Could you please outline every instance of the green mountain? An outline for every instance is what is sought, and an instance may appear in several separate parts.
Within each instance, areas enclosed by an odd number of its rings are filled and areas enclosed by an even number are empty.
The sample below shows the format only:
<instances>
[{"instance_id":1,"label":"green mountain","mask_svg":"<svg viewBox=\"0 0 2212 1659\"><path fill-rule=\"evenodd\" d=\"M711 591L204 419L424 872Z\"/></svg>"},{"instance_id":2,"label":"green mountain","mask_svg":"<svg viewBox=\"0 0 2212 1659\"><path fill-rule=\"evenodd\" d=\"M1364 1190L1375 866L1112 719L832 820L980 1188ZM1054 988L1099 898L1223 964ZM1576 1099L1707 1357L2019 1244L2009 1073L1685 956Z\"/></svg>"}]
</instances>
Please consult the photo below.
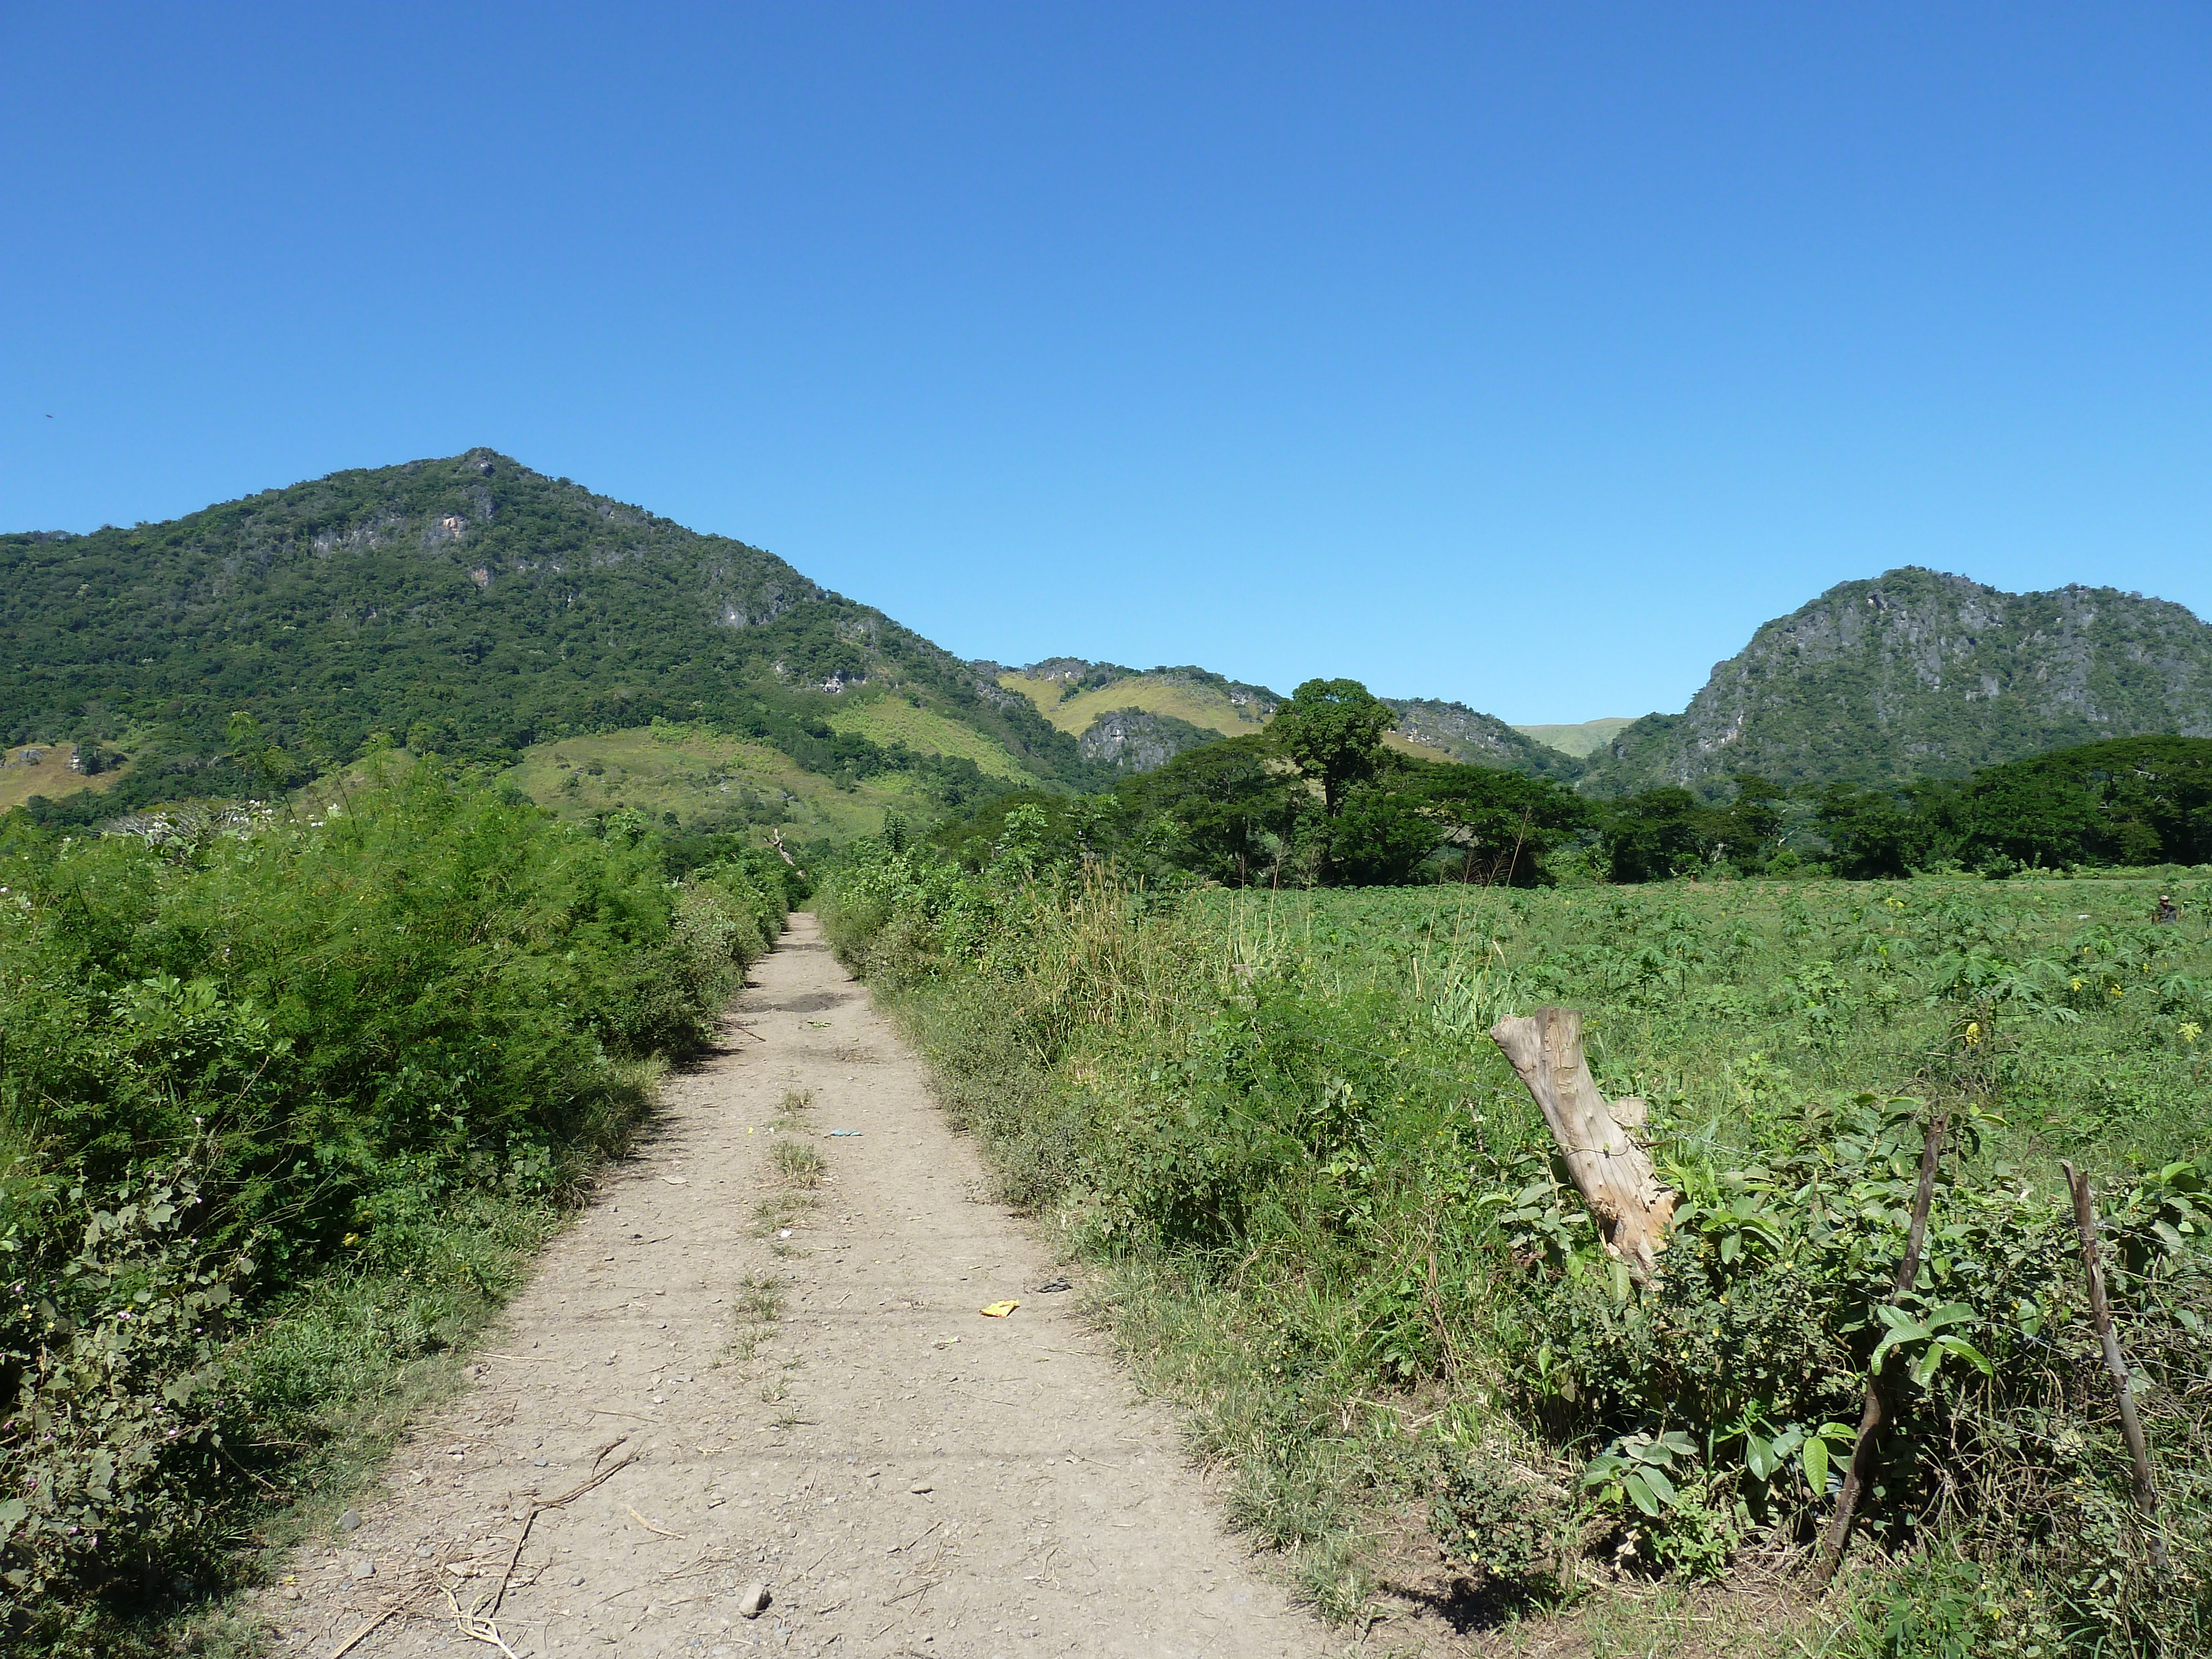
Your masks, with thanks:
<instances>
[{"instance_id":1,"label":"green mountain","mask_svg":"<svg viewBox=\"0 0 2212 1659\"><path fill-rule=\"evenodd\" d=\"M1963 775L1976 769L2101 739L2156 733L2212 736L2212 629L2179 605L2113 590L2073 586L2047 592L2009 594L1954 574L1910 567L1834 587L1795 612L1761 626L1741 653L1719 665L1683 714L1639 719L1595 756L1582 787L1586 793L1617 796L1668 783L1714 793L1731 772L1753 772L1784 784L1844 781L1869 783Z\"/></svg>"},{"instance_id":2,"label":"green mountain","mask_svg":"<svg viewBox=\"0 0 2212 1659\"><path fill-rule=\"evenodd\" d=\"M481 448L457 457L344 472L132 529L0 535L0 732L8 742L127 746L126 777L85 811L184 795L242 793L323 758L353 755L378 731L406 745L501 763L552 739L670 721L699 721L773 747L810 773L842 781L900 773L927 798L957 805L1012 776L1078 787L1105 775L1030 705L878 611L825 590L770 553L726 538L704 535ZM960 727L932 753L911 738ZM251 714L259 732L242 738L232 716Z\"/></svg>"},{"instance_id":3,"label":"green mountain","mask_svg":"<svg viewBox=\"0 0 2212 1659\"><path fill-rule=\"evenodd\" d=\"M1583 763L1570 755L1527 736L1497 718L1457 702L1425 699L1382 699L1400 717L1391 734L1400 746L1434 759L1443 759L1552 777L1564 782L1578 777Z\"/></svg>"}]
</instances>

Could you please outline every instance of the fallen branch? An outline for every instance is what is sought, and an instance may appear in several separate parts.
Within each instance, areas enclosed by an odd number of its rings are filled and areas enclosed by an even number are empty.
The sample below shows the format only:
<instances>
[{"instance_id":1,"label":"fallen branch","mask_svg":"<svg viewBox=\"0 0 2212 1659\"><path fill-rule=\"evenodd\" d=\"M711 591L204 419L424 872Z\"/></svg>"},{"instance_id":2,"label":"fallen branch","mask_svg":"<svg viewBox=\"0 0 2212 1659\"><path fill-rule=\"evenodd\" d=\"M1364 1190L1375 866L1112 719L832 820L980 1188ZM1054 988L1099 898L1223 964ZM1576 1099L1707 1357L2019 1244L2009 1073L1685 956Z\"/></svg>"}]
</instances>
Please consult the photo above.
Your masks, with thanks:
<instances>
[{"instance_id":1,"label":"fallen branch","mask_svg":"<svg viewBox=\"0 0 2212 1659\"><path fill-rule=\"evenodd\" d=\"M396 1607L389 1607L361 1626L327 1656L327 1659L340 1659L398 1613L400 1609Z\"/></svg>"},{"instance_id":2,"label":"fallen branch","mask_svg":"<svg viewBox=\"0 0 2212 1659\"><path fill-rule=\"evenodd\" d=\"M1813 1577L1816 1587L1825 1587L1833 1579L1847 1544L1850 1528L1869 1470L1874 1443L1884 1415L1877 1377L1870 1374L1860 1425L1840 1493L1837 1513L1818 1550ZM1905 1251L1887 1302L1893 1306L1911 1292L1916 1285L1942 1138L1948 1127L1948 1115L1938 1112L1930 1121L1926 1133Z\"/></svg>"},{"instance_id":3,"label":"fallen branch","mask_svg":"<svg viewBox=\"0 0 2212 1659\"><path fill-rule=\"evenodd\" d=\"M2135 1504L2145 1519L2154 1564L2162 1574L2170 1569L2170 1562L2163 1537L2156 1524L2157 1499L2145 1437L2135 1404L2128 1368L2113 1328L2096 1238L2097 1222L2087 1178L2069 1162L2061 1162L2069 1188L2088 1290L2092 1317L2107 1370L2114 1380L2124 1434L2131 1458Z\"/></svg>"},{"instance_id":4,"label":"fallen branch","mask_svg":"<svg viewBox=\"0 0 2212 1659\"><path fill-rule=\"evenodd\" d=\"M489 1614L496 1615L538 1513L567 1504L637 1460L635 1452L591 1477L560 1497L543 1502L532 1502L489 1606ZM627 1437L620 1437L600 1453L602 1456Z\"/></svg>"},{"instance_id":5,"label":"fallen branch","mask_svg":"<svg viewBox=\"0 0 2212 1659\"><path fill-rule=\"evenodd\" d=\"M493 1619L464 1612L449 1588L445 1593L453 1616L457 1630L464 1636L496 1646L509 1659L520 1659L504 1640Z\"/></svg>"},{"instance_id":6,"label":"fallen branch","mask_svg":"<svg viewBox=\"0 0 2212 1659\"><path fill-rule=\"evenodd\" d=\"M661 1528L648 1520L633 1507L626 1504L625 1509L629 1515L648 1531L670 1539L682 1540L684 1535Z\"/></svg>"}]
</instances>

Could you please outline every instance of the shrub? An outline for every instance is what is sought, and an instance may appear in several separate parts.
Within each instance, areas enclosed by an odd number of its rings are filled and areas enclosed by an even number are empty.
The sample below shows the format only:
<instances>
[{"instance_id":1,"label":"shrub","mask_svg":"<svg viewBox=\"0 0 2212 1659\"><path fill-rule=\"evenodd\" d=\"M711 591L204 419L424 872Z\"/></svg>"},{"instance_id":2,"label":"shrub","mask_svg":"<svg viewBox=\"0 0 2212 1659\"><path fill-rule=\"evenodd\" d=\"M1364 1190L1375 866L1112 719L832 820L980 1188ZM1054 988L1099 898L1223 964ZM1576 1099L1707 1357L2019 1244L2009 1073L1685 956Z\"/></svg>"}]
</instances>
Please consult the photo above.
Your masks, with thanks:
<instances>
[{"instance_id":1,"label":"shrub","mask_svg":"<svg viewBox=\"0 0 2212 1659\"><path fill-rule=\"evenodd\" d=\"M110 1651L125 1639L101 1620L136 1606L234 1528L248 1470L281 1459L255 1346L264 1321L331 1272L406 1272L441 1258L445 1217L476 1193L542 1195L574 1182L623 1136L643 1103L652 1057L694 1045L782 921L782 896L732 863L672 887L640 826L568 830L519 799L416 766L404 780L359 790L326 814L82 839L12 826L0 853L0 1626L27 1646L96 1628Z\"/></svg>"}]
</instances>

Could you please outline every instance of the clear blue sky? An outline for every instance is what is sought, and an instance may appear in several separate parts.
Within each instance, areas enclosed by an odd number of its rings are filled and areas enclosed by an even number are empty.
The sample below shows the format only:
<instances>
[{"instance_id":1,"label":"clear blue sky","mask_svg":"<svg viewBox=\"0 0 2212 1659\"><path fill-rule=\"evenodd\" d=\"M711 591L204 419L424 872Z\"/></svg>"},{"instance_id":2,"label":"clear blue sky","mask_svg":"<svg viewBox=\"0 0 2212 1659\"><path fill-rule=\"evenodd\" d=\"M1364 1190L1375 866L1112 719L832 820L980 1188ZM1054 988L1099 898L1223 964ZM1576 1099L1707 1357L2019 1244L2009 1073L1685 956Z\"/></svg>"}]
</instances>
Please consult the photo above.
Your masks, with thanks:
<instances>
[{"instance_id":1,"label":"clear blue sky","mask_svg":"<svg viewBox=\"0 0 2212 1659\"><path fill-rule=\"evenodd\" d=\"M0 528L78 528L165 518L274 483L486 444L692 525L752 540L964 654L1200 663L1279 687L1341 672L1389 694L1453 696L1522 722L1677 708L1755 625L1840 580L1921 562L2014 589L2081 580L2164 594L2212 617L2212 33L2205 5L1143 6L0 6Z\"/></svg>"}]
</instances>

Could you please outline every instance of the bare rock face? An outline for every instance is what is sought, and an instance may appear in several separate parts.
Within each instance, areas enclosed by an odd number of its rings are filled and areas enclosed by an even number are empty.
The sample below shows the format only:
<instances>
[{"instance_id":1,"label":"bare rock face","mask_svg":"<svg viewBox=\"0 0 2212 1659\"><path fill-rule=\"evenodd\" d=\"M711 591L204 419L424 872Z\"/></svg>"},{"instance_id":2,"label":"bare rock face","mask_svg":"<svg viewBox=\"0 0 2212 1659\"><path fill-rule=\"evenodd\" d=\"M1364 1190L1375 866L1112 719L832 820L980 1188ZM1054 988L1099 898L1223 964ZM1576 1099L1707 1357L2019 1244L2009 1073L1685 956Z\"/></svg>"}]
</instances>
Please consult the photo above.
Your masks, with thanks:
<instances>
[{"instance_id":1,"label":"bare rock face","mask_svg":"<svg viewBox=\"0 0 2212 1659\"><path fill-rule=\"evenodd\" d=\"M1910 567L1832 588L1798 611L1761 626L1742 653L1720 665L1681 715L1650 715L1629 726L1595 757L1586 791L1614 795L1666 784L1699 788L1744 770L1787 784L1839 779L1869 783L1961 774L2070 744L2152 733L2212 736L2212 629L2180 605L2116 590L2075 586L2045 592L2008 594L1961 576Z\"/></svg>"},{"instance_id":2,"label":"bare rock face","mask_svg":"<svg viewBox=\"0 0 2212 1659\"><path fill-rule=\"evenodd\" d=\"M1219 734L1179 719L1133 708L1108 712L1097 717L1079 739L1079 748L1085 758L1115 764L1129 772L1152 771L1184 750L1220 740Z\"/></svg>"}]
</instances>

